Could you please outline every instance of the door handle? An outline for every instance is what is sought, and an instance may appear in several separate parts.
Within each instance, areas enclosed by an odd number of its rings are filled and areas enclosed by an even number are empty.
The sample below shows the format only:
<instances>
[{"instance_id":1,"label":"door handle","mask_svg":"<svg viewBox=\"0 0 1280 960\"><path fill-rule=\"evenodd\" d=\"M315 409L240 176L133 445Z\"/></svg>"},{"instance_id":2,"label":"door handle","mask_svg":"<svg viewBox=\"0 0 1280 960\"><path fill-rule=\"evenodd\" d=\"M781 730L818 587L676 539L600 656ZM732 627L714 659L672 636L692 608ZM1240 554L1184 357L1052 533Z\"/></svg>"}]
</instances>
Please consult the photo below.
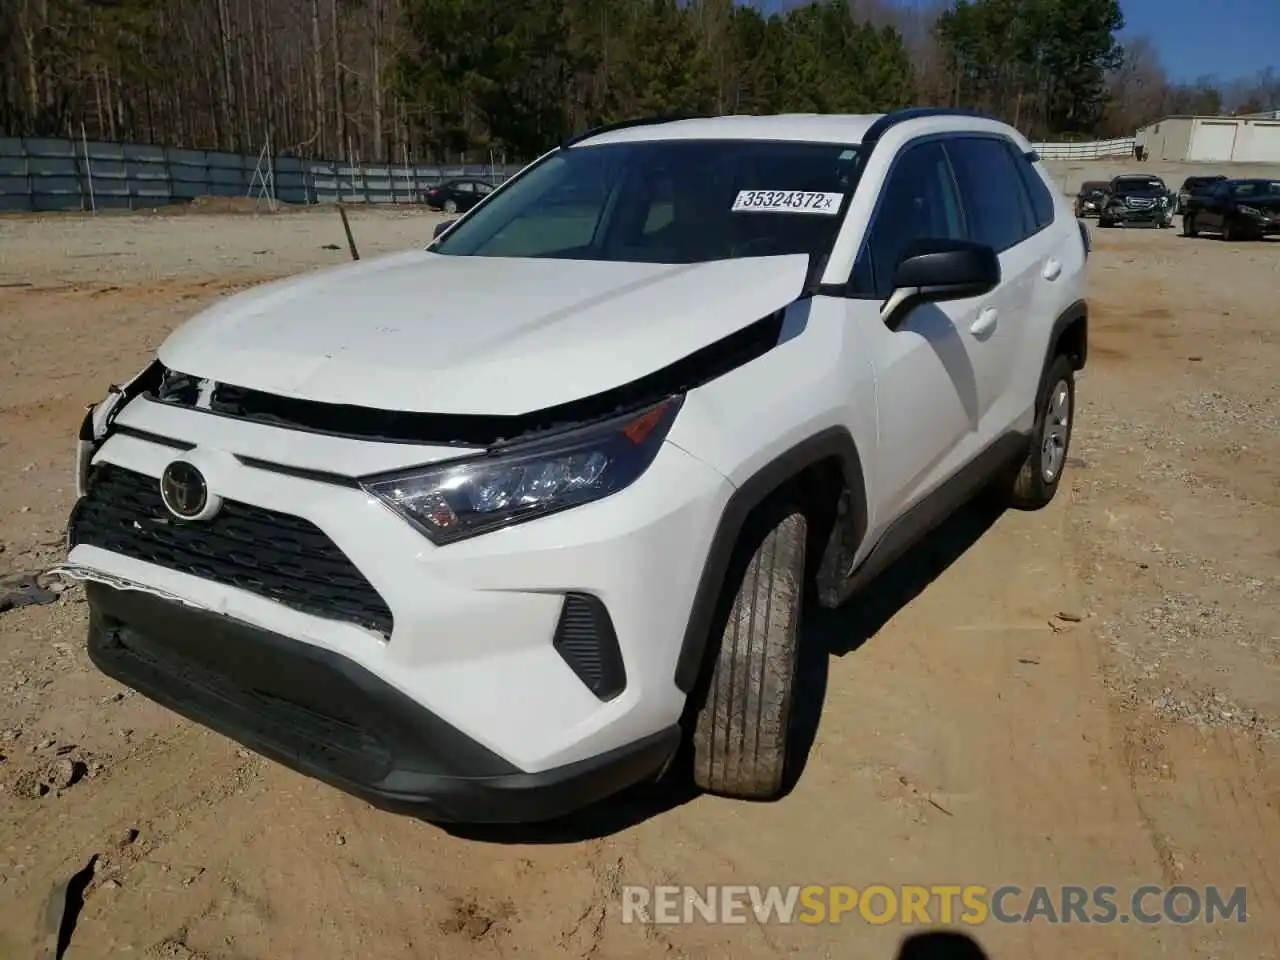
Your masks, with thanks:
<instances>
[{"instance_id":1,"label":"door handle","mask_svg":"<svg viewBox=\"0 0 1280 960\"><path fill-rule=\"evenodd\" d=\"M984 336L996 328L998 321L998 311L994 308L988 307L981 311L977 318L970 327L971 334L980 337Z\"/></svg>"},{"instance_id":2,"label":"door handle","mask_svg":"<svg viewBox=\"0 0 1280 960\"><path fill-rule=\"evenodd\" d=\"M1049 281L1056 280L1061 273L1062 265L1057 259L1049 258L1046 262L1042 271L1043 278Z\"/></svg>"}]
</instances>

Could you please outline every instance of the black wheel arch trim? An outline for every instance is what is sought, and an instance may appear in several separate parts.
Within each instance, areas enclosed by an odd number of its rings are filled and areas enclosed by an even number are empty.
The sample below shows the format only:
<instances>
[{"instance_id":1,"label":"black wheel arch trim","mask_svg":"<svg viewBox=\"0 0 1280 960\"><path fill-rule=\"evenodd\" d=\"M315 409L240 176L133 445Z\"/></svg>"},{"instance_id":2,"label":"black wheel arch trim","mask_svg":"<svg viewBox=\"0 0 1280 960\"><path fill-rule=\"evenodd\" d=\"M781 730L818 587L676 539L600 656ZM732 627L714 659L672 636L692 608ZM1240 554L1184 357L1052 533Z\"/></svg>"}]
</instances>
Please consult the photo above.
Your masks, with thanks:
<instances>
[{"instance_id":1,"label":"black wheel arch trim","mask_svg":"<svg viewBox=\"0 0 1280 960\"><path fill-rule=\"evenodd\" d=\"M675 672L675 684L686 695L693 692L702 673L711 631L734 550L752 512L780 488L807 468L833 457L840 462L843 480L850 493L849 515L842 521L855 524L855 536L859 539L865 535L867 524L867 504L862 461L852 437L846 428L837 426L820 431L773 458L735 490L724 507L708 550L686 626Z\"/></svg>"},{"instance_id":2,"label":"black wheel arch trim","mask_svg":"<svg viewBox=\"0 0 1280 960\"><path fill-rule=\"evenodd\" d=\"M1080 342L1079 355L1074 364L1077 371L1083 369L1087 363L1088 343L1088 306L1086 300L1077 300L1067 307L1054 321L1044 361L1043 369L1047 369L1057 352L1062 337L1066 330L1079 320L1086 324L1085 333Z\"/></svg>"}]
</instances>

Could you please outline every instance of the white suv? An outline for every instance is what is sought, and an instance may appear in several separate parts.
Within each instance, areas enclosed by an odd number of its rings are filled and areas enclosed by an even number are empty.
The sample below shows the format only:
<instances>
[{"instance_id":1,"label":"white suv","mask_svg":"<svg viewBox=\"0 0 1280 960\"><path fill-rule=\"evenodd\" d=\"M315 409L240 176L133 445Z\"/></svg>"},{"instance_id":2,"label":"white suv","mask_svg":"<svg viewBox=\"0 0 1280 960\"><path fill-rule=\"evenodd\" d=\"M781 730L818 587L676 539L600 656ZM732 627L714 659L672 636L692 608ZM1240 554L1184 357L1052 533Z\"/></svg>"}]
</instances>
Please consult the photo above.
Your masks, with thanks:
<instances>
[{"instance_id":1,"label":"white suv","mask_svg":"<svg viewBox=\"0 0 1280 960\"><path fill-rule=\"evenodd\" d=\"M375 802L444 821L531 821L563 814L667 771L682 742L702 790L751 799L780 794L803 605L838 605L973 494L995 488L1013 505L1036 509L1055 496L1070 443L1075 373L1086 363L1085 230L1016 129L966 112L916 109L882 116L743 116L623 123L577 136L539 159L434 238L432 245L269 284L226 299L174 332L142 374L89 411L79 437L79 489L63 573L87 583L90 655L101 670L165 705L294 768Z\"/></svg>"}]
</instances>

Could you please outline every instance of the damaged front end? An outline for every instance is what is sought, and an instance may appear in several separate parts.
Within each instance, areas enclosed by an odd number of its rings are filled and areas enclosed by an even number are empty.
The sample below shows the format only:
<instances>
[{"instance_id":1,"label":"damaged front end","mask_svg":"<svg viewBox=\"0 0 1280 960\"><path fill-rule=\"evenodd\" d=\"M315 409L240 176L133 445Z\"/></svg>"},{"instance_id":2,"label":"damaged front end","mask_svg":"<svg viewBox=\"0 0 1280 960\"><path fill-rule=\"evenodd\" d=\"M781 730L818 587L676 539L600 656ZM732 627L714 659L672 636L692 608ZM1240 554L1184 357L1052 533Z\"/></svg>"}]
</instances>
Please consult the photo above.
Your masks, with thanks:
<instances>
[{"instance_id":1,"label":"damaged front end","mask_svg":"<svg viewBox=\"0 0 1280 960\"><path fill-rule=\"evenodd\" d=\"M88 406L78 432L76 452L75 478L77 500L86 493L90 468L93 458L110 433L116 417L131 400L144 393L157 390L161 384L165 370L157 358L123 386L111 385L106 396L102 401Z\"/></svg>"}]
</instances>

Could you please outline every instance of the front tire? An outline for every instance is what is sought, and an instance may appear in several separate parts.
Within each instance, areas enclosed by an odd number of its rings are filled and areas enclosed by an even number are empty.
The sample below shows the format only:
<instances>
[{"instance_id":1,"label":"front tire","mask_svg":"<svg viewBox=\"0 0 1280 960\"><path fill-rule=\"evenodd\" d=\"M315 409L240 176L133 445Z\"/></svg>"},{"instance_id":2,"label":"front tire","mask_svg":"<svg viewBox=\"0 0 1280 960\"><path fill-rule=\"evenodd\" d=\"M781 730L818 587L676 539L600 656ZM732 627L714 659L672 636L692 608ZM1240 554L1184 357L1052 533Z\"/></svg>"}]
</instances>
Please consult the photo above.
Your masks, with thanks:
<instances>
[{"instance_id":1,"label":"front tire","mask_svg":"<svg viewBox=\"0 0 1280 960\"><path fill-rule=\"evenodd\" d=\"M1197 237L1199 232L1194 215L1186 215L1183 219L1183 235L1187 237L1193 238Z\"/></svg>"},{"instance_id":2,"label":"front tire","mask_svg":"<svg viewBox=\"0 0 1280 960\"><path fill-rule=\"evenodd\" d=\"M1060 354L1052 361L1043 377L1031 443L1026 457L1005 482L1004 498L1008 506L1022 510L1038 510L1048 505L1055 496L1066 465L1074 417L1074 368L1070 358Z\"/></svg>"},{"instance_id":3,"label":"front tire","mask_svg":"<svg viewBox=\"0 0 1280 960\"><path fill-rule=\"evenodd\" d=\"M768 511L754 530L764 530L763 538L748 538L740 543L739 563L748 549L752 551L731 604L704 699L698 711L693 733L693 778L698 787L710 793L742 799L761 800L773 799L783 790L792 702L798 663L799 628L804 596L807 525L805 516L792 506L779 506Z\"/></svg>"}]
</instances>

